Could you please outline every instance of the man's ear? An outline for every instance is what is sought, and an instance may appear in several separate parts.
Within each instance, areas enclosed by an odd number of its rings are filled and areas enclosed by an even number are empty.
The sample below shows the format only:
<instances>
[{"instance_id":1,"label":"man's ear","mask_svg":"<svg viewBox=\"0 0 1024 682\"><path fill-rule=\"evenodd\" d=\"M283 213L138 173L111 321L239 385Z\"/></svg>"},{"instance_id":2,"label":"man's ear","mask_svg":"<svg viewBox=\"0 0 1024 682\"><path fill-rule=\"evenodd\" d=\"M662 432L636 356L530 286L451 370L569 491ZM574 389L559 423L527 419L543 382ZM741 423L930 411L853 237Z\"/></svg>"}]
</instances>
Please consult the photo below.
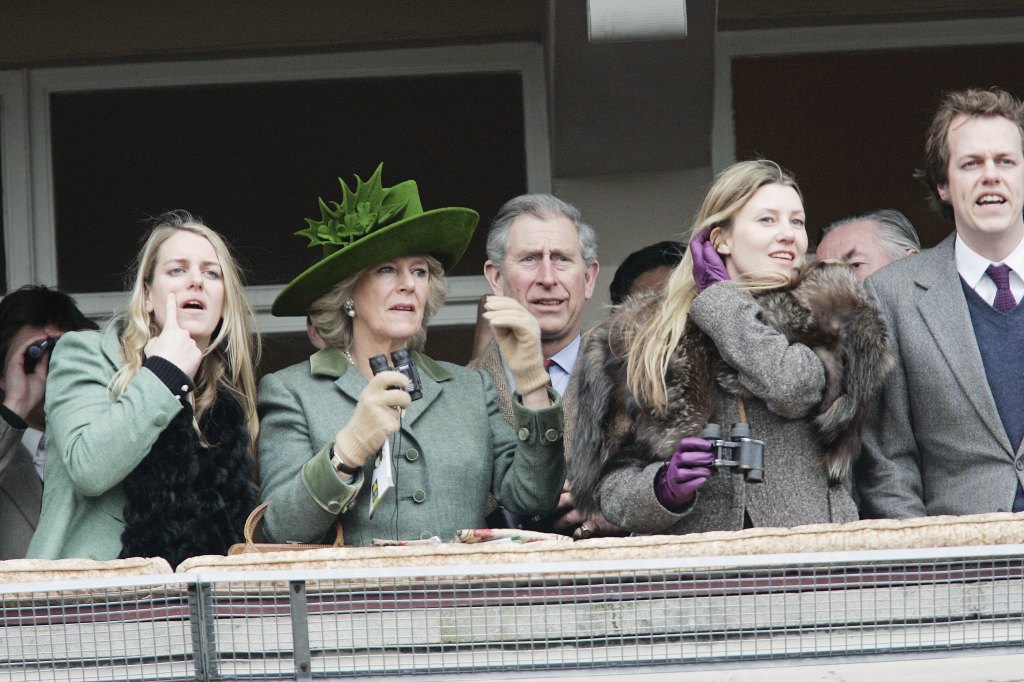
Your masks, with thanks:
<instances>
[{"instance_id":1,"label":"man's ear","mask_svg":"<svg viewBox=\"0 0 1024 682\"><path fill-rule=\"evenodd\" d=\"M597 281L599 270L599 263L594 260L585 270L585 299L588 300L592 297Z\"/></svg>"},{"instance_id":2,"label":"man's ear","mask_svg":"<svg viewBox=\"0 0 1024 682\"><path fill-rule=\"evenodd\" d=\"M948 191L948 183L939 183L936 188L939 196L942 201L946 203L951 203Z\"/></svg>"},{"instance_id":3,"label":"man's ear","mask_svg":"<svg viewBox=\"0 0 1024 682\"><path fill-rule=\"evenodd\" d=\"M501 282L501 272L497 266L490 260L486 260L484 267L484 271L485 277L491 287L493 294L499 296L504 296L502 283Z\"/></svg>"}]
</instances>

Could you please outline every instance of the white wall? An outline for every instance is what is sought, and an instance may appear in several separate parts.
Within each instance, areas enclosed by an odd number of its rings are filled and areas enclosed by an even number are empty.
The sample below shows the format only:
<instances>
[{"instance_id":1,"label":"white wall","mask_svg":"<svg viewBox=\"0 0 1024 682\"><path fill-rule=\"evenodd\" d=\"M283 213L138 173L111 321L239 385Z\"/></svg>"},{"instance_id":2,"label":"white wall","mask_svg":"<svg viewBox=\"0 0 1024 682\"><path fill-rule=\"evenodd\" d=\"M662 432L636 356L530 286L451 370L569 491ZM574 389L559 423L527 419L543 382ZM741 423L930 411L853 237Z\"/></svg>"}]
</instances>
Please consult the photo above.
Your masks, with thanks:
<instances>
[{"instance_id":1,"label":"white wall","mask_svg":"<svg viewBox=\"0 0 1024 682\"><path fill-rule=\"evenodd\" d=\"M577 206L581 210L584 220L594 227L599 237L599 258L601 269L594 295L584 313L583 328L588 328L608 314L604 308L609 304L608 288L617 267L628 254L648 244L671 239L682 240L684 231L688 230L712 177L711 167L696 169L553 179L553 194Z\"/></svg>"}]
</instances>

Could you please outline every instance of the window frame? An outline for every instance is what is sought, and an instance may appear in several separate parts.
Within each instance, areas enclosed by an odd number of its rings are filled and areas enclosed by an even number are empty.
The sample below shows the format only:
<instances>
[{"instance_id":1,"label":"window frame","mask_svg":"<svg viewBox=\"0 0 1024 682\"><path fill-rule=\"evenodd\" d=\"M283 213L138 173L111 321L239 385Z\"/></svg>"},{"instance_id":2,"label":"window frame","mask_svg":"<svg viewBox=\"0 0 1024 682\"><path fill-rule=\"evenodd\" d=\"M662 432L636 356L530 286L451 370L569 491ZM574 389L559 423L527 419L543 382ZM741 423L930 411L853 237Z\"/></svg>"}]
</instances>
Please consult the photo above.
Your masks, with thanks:
<instances>
[{"instance_id":1,"label":"window frame","mask_svg":"<svg viewBox=\"0 0 1024 682\"><path fill-rule=\"evenodd\" d=\"M543 51L539 43L511 43L301 55L46 68L0 72L0 98L2 102L4 221L8 287L32 282L55 286L58 281L51 144L50 97L56 93L165 87L461 74L516 73L522 78L527 192L550 192L551 176L546 88ZM478 298L491 290L482 274L452 278L448 302L430 322L431 326L475 325ZM248 296L256 314L257 328L263 333L304 332L303 318L274 318L268 312L282 285L247 286ZM71 293L87 316L101 321L127 301L125 292Z\"/></svg>"},{"instance_id":2,"label":"window frame","mask_svg":"<svg viewBox=\"0 0 1024 682\"><path fill-rule=\"evenodd\" d=\"M29 122L27 106L27 74L23 72L0 72L0 163L0 180L3 199L2 225L6 260L6 291L11 291L22 284L33 282L34 265L33 260L33 236L31 228L31 206L29 172ZM21 254L21 258L15 258L15 254Z\"/></svg>"},{"instance_id":3,"label":"window frame","mask_svg":"<svg viewBox=\"0 0 1024 682\"><path fill-rule=\"evenodd\" d=\"M732 62L734 58L767 55L880 51L905 49L1003 44L1021 44L1024 33L1024 18L1008 17L1004 18L852 25L846 26L823 26L718 32L716 39L712 137L712 169L716 174L735 161L735 135L733 111Z\"/></svg>"}]
</instances>

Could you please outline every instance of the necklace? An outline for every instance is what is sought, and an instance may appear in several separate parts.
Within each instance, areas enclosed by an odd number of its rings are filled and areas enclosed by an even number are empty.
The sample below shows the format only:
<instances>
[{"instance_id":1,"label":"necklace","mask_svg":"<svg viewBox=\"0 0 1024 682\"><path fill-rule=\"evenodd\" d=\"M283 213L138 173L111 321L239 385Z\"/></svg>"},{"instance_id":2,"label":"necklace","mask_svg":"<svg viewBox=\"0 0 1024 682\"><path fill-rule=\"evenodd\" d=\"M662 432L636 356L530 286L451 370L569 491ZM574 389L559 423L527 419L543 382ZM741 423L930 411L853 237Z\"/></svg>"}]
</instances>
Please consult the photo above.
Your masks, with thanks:
<instances>
[{"instance_id":1,"label":"necklace","mask_svg":"<svg viewBox=\"0 0 1024 682\"><path fill-rule=\"evenodd\" d=\"M345 356L354 368L355 366L356 368L356 363L352 356L348 350L344 350L343 352Z\"/></svg>"}]
</instances>

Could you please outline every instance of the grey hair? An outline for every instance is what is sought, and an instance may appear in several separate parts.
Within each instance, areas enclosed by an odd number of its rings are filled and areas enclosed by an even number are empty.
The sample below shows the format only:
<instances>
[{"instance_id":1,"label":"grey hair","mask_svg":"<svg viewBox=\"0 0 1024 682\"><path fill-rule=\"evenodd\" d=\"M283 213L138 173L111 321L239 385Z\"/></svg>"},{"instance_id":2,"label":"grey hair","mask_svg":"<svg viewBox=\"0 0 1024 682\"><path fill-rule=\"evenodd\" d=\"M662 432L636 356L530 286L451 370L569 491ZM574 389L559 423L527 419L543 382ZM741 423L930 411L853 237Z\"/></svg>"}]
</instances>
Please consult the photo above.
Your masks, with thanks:
<instances>
[{"instance_id":1,"label":"grey hair","mask_svg":"<svg viewBox=\"0 0 1024 682\"><path fill-rule=\"evenodd\" d=\"M549 220L561 217L567 218L573 222L578 232L580 251L586 267L597 261L598 238L593 228L582 221L581 213L575 206L550 194L536 193L520 195L506 202L499 210L491 224L487 239L486 248L488 258L500 272L509 246L511 224L521 215L530 215L541 220Z\"/></svg>"},{"instance_id":2,"label":"grey hair","mask_svg":"<svg viewBox=\"0 0 1024 682\"><path fill-rule=\"evenodd\" d=\"M368 271L377 266L373 265L343 280L310 304L309 317L318 334L327 345L346 351L350 349L353 339L353 321L344 311L344 303L352 297L359 279ZM411 338L408 345L410 349L422 351L425 346L428 322L441 307L450 290L450 286L440 262L430 255L423 255L428 265L429 274L428 291L421 328Z\"/></svg>"},{"instance_id":3,"label":"grey hair","mask_svg":"<svg viewBox=\"0 0 1024 682\"><path fill-rule=\"evenodd\" d=\"M921 249L920 239L912 223L902 212L892 209L883 209L839 220L832 223L821 230L822 239L830 232L839 227L858 221L869 220L877 224L882 246L893 259L901 258Z\"/></svg>"}]
</instances>

